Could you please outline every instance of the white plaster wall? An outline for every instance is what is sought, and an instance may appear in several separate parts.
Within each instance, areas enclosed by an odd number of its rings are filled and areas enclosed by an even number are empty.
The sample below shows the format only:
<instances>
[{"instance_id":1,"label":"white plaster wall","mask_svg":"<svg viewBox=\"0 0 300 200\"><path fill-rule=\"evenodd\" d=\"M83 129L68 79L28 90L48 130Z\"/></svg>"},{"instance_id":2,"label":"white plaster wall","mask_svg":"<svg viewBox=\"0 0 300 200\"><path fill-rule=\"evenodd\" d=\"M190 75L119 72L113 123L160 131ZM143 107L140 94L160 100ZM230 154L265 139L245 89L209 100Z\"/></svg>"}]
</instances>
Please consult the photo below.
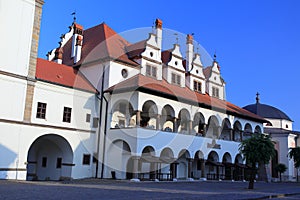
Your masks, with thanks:
<instances>
[{"instance_id":1,"label":"white plaster wall","mask_svg":"<svg viewBox=\"0 0 300 200\"><path fill-rule=\"evenodd\" d=\"M0 26L2 27L0 35L0 42L1 46L0 51L1 58L0 63L0 70L20 75L27 76L28 73L31 44L33 24L34 19L35 1L33 0L0 0Z\"/></svg>"},{"instance_id":2,"label":"white plaster wall","mask_svg":"<svg viewBox=\"0 0 300 200\"><path fill-rule=\"evenodd\" d=\"M0 135L9 135L9 137L1 137L0 144L0 153L1 157L0 162L0 168L13 168L26 169L26 163L29 149L32 144L35 140L41 136L48 134L55 134L61 136L66 139L69 143L73 151L74 156L73 161L74 167L72 167L72 178L78 178L91 177L93 176L92 163L88 166L82 165L83 154L91 154L91 157L95 151L95 146L96 134L92 133L84 132L78 132L67 130L56 129L44 127L31 126L12 124L4 123L0 123ZM26 180L26 171L19 171L16 175L16 171L12 171L7 174L6 172L0 172L0 179L15 179Z\"/></svg>"},{"instance_id":3,"label":"white plaster wall","mask_svg":"<svg viewBox=\"0 0 300 200\"><path fill-rule=\"evenodd\" d=\"M134 68L114 62L110 62L109 69L108 78L109 81L107 86L104 87L108 88L114 85L132 77L140 73L140 70L136 68ZM126 69L128 72L128 76L127 78L123 78L121 73L122 69ZM101 91L100 89L99 91Z\"/></svg>"},{"instance_id":4,"label":"white plaster wall","mask_svg":"<svg viewBox=\"0 0 300 200\"><path fill-rule=\"evenodd\" d=\"M271 122L273 128L281 128L287 130L292 130L293 128L293 122L283 119L276 119L266 118L267 120ZM286 126L287 124L288 128Z\"/></svg>"},{"instance_id":5,"label":"white plaster wall","mask_svg":"<svg viewBox=\"0 0 300 200\"><path fill-rule=\"evenodd\" d=\"M3 95L1 95L0 114L0 118L5 119L21 121L23 120L23 118L25 103L27 85L26 80L22 80L20 79L7 76L0 75L0 91L2 91Z\"/></svg>"},{"instance_id":6,"label":"white plaster wall","mask_svg":"<svg viewBox=\"0 0 300 200\"><path fill-rule=\"evenodd\" d=\"M33 100L32 115L31 119L33 123L52 125L57 126L77 128L89 130L97 130L94 128L92 128L93 117L99 117L99 102L95 95L95 94L72 89L43 82L37 82L35 88ZM42 119L36 118L36 115L38 102L47 103L46 114L46 119ZM71 123L63 122L63 113L64 107L68 107L72 108ZM86 122L86 114L91 114L91 122Z\"/></svg>"}]
</instances>

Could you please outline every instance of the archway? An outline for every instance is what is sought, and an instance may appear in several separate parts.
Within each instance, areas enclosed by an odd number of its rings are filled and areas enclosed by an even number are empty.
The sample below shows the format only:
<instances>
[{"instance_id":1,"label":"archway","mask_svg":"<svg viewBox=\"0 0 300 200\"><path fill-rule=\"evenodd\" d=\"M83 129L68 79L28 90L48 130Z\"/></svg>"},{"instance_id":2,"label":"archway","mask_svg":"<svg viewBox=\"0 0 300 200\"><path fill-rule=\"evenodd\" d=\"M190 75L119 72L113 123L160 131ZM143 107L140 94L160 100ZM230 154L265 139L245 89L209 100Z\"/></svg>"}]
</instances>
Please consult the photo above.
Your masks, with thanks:
<instances>
[{"instance_id":1,"label":"archway","mask_svg":"<svg viewBox=\"0 0 300 200\"><path fill-rule=\"evenodd\" d=\"M143 180L153 180L157 179L157 175L158 169L160 166L160 162L159 158L155 157L155 149L151 146L147 146L143 149L140 161L140 170L139 168L140 174L140 179Z\"/></svg>"},{"instance_id":2,"label":"archway","mask_svg":"<svg viewBox=\"0 0 300 200\"><path fill-rule=\"evenodd\" d=\"M199 150L199 151L196 152L194 156L193 169L192 168L193 174L193 176L192 177L197 179L204 178L205 178L205 163L204 156L203 152Z\"/></svg>"},{"instance_id":3,"label":"archway","mask_svg":"<svg viewBox=\"0 0 300 200\"><path fill-rule=\"evenodd\" d=\"M203 136L204 136L205 132L205 119L202 113L199 112L195 114L193 122L193 132L197 134L194 135Z\"/></svg>"},{"instance_id":4,"label":"archway","mask_svg":"<svg viewBox=\"0 0 300 200\"><path fill-rule=\"evenodd\" d=\"M144 103L142 108L141 119L140 126L152 129L156 129L158 124L157 122L157 118L158 110L156 104L152 101L149 100Z\"/></svg>"},{"instance_id":5,"label":"archway","mask_svg":"<svg viewBox=\"0 0 300 200\"><path fill-rule=\"evenodd\" d=\"M215 117L214 115L210 117L208 121L208 129L207 127L206 137L212 138L215 139L219 139L220 133L220 127L219 122L216 116Z\"/></svg>"},{"instance_id":6,"label":"archway","mask_svg":"<svg viewBox=\"0 0 300 200\"><path fill-rule=\"evenodd\" d=\"M66 139L61 136L53 134L48 134L40 137L35 140L30 147L28 152L27 161L27 180L52 180L69 179L71 178L73 162L73 151L69 143Z\"/></svg>"},{"instance_id":7,"label":"archway","mask_svg":"<svg viewBox=\"0 0 300 200\"><path fill-rule=\"evenodd\" d=\"M245 176L245 170L246 166L244 165L243 164L243 159L241 155L239 154L237 154L235 158L234 166L233 177L235 181L240 181L244 180Z\"/></svg>"},{"instance_id":8,"label":"archway","mask_svg":"<svg viewBox=\"0 0 300 200\"><path fill-rule=\"evenodd\" d=\"M255 128L255 129L254 133L258 133L258 134L262 133L262 131L261 127L257 125Z\"/></svg>"},{"instance_id":9,"label":"archway","mask_svg":"<svg viewBox=\"0 0 300 200\"><path fill-rule=\"evenodd\" d=\"M220 175L220 167L224 166L220 163L219 162L219 158L218 154L214 151L211 151L208 156L206 163L206 171L208 172L207 175L207 179L210 180L219 180L221 178Z\"/></svg>"},{"instance_id":10,"label":"archway","mask_svg":"<svg viewBox=\"0 0 300 200\"><path fill-rule=\"evenodd\" d=\"M253 132L252 131L252 126L248 123L247 123L244 128L243 139L247 139L251 137Z\"/></svg>"},{"instance_id":11,"label":"archway","mask_svg":"<svg viewBox=\"0 0 300 200\"><path fill-rule=\"evenodd\" d=\"M233 140L237 142L241 142L242 140L242 126L240 122L238 121L237 120L234 124L233 129Z\"/></svg>"},{"instance_id":12,"label":"archway","mask_svg":"<svg viewBox=\"0 0 300 200\"><path fill-rule=\"evenodd\" d=\"M189 150L183 149L185 150L181 150L178 156L177 163L178 161L177 174L177 178L179 179L183 179L192 178L191 174L191 170L192 164L190 154L188 151Z\"/></svg>"},{"instance_id":13,"label":"archway","mask_svg":"<svg viewBox=\"0 0 300 200\"><path fill-rule=\"evenodd\" d=\"M229 140L233 139L231 137L232 127L231 129L231 124L228 118L225 118L222 123L222 129L220 139L225 140Z\"/></svg>"},{"instance_id":14,"label":"archway","mask_svg":"<svg viewBox=\"0 0 300 200\"><path fill-rule=\"evenodd\" d=\"M234 164L232 164L232 160L231 155L227 152L226 152L223 157L222 162L222 163L224 166L224 171L222 172L224 175L224 179L227 180L232 180L233 178L233 172Z\"/></svg>"},{"instance_id":15,"label":"archway","mask_svg":"<svg viewBox=\"0 0 300 200\"><path fill-rule=\"evenodd\" d=\"M190 130L191 130L190 123L190 115L188 111L189 110L183 109L181 109L178 116L178 132L184 134L189 134Z\"/></svg>"},{"instance_id":16,"label":"archway","mask_svg":"<svg viewBox=\"0 0 300 200\"><path fill-rule=\"evenodd\" d=\"M176 128L176 123L174 123L175 117L175 112L172 106L168 105L165 105L162 110L161 120L161 124L162 130L169 132L175 132L177 127Z\"/></svg>"},{"instance_id":17,"label":"archway","mask_svg":"<svg viewBox=\"0 0 300 200\"><path fill-rule=\"evenodd\" d=\"M279 164L278 159L279 161L278 156L278 152L279 151L275 150L275 155L272 159L271 165L272 167L272 177L274 178L278 178L278 173L276 169L276 166Z\"/></svg>"},{"instance_id":18,"label":"archway","mask_svg":"<svg viewBox=\"0 0 300 200\"><path fill-rule=\"evenodd\" d=\"M162 161L161 166L159 169L159 180L172 180L172 179L177 177L177 163L175 163L174 154L172 150L170 148L166 147L161 152L160 157L161 163Z\"/></svg>"},{"instance_id":19,"label":"archway","mask_svg":"<svg viewBox=\"0 0 300 200\"><path fill-rule=\"evenodd\" d=\"M135 127L136 125L136 116L135 114L132 106L131 103L125 100L120 100L114 105L111 111L111 128L118 128L131 127Z\"/></svg>"}]
</instances>

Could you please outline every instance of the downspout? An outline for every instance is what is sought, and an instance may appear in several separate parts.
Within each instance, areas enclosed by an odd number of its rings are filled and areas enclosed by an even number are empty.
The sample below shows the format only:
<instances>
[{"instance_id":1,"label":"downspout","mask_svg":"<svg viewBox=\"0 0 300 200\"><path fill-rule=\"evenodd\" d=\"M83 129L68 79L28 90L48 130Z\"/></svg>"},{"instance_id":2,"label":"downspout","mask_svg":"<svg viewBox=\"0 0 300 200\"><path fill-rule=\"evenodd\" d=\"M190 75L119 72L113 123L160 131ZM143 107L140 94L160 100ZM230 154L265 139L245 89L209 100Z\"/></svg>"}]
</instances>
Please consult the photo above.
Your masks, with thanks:
<instances>
[{"instance_id":1,"label":"downspout","mask_svg":"<svg viewBox=\"0 0 300 200\"><path fill-rule=\"evenodd\" d=\"M99 161L98 158L99 160L100 146L100 139L102 123L102 118L103 102L103 97L104 85L105 69L105 65L103 70L102 77L101 94L100 92L101 97L100 99L97 95L97 99L101 100L100 101L99 116L98 138L97 143L97 158L96 167L95 178L98 178L99 165Z\"/></svg>"},{"instance_id":2,"label":"downspout","mask_svg":"<svg viewBox=\"0 0 300 200\"><path fill-rule=\"evenodd\" d=\"M107 126L107 122L108 108L108 102L105 96L104 97L104 92L103 95L102 94L104 101L105 99L106 105L105 119L104 134L103 149L102 161L101 174L101 179L103 179L104 169L105 164L104 163L105 159L105 155L106 141Z\"/></svg>"}]
</instances>

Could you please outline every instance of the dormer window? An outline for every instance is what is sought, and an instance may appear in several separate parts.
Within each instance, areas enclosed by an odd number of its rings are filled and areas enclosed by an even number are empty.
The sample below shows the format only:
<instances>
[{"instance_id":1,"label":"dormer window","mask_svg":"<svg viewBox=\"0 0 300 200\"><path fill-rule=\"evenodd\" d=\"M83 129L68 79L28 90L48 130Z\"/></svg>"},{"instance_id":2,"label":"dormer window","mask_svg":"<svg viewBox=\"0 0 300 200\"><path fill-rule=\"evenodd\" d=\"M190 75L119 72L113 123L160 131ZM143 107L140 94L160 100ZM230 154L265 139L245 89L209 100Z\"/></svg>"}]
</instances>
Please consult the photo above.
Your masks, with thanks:
<instances>
[{"instance_id":1,"label":"dormer window","mask_svg":"<svg viewBox=\"0 0 300 200\"><path fill-rule=\"evenodd\" d=\"M201 94L202 90L202 83L197 81L194 81L194 91L200 92Z\"/></svg>"},{"instance_id":2,"label":"dormer window","mask_svg":"<svg viewBox=\"0 0 300 200\"><path fill-rule=\"evenodd\" d=\"M157 68L155 66L147 65L146 66L146 76L152 77L155 78L157 77Z\"/></svg>"},{"instance_id":3,"label":"dormer window","mask_svg":"<svg viewBox=\"0 0 300 200\"><path fill-rule=\"evenodd\" d=\"M212 96L215 97L219 98L219 88L216 87L212 87Z\"/></svg>"},{"instance_id":4,"label":"dormer window","mask_svg":"<svg viewBox=\"0 0 300 200\"><path fill-rule=\"evenodd\" d=\"M181 76L175 73L172 73L171 76L171 83L177 85L179 85L180 87L181 83Z\"/></svg>"}]
</instances>

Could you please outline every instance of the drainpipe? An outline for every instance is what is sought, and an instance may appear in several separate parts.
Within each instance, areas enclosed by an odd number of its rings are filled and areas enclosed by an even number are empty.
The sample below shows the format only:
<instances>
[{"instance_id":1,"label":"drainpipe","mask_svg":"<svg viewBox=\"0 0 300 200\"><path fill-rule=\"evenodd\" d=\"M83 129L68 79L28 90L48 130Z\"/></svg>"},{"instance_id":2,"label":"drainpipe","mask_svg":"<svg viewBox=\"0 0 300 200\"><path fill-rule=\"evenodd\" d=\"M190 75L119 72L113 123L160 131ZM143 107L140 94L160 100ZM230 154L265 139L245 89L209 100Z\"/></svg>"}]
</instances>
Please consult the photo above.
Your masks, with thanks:
<instances>
[{"instance_id":1,"label":"drainpipe","mask_svg":"<svg viewBox=\"0 0 300 200\"><path fill-rule=\"evenodd\" d=\"M101 91L100 96L101 94L101 98L100 99L97 95L97 99L101 100L100 101L99 116L98 138L97 143L97 158L96 167L95 178L98 178L99 165L99 161L98 158L99 160L100 146L100 139L102 123L102 116L103 104L103 100L104 84L105 70L105 66L103 66L102 80Z\"/></svg>"},{"instance_id":2,"label":"drainpipe","mask_svg":"<svg viewBox=\"0 0 300 200\"><path fill-rule=\"evenodd\" d=\"M105 99L106 105L105 119L104 134L103 149L102 161L101 174L101 179L103 179L104 169L105 154L106 140L107 127L107 123L108 107L108 102L105 96L104 97L104 92L103 95L102 94L104 101Z\"/></svg>"}]
</instances>

